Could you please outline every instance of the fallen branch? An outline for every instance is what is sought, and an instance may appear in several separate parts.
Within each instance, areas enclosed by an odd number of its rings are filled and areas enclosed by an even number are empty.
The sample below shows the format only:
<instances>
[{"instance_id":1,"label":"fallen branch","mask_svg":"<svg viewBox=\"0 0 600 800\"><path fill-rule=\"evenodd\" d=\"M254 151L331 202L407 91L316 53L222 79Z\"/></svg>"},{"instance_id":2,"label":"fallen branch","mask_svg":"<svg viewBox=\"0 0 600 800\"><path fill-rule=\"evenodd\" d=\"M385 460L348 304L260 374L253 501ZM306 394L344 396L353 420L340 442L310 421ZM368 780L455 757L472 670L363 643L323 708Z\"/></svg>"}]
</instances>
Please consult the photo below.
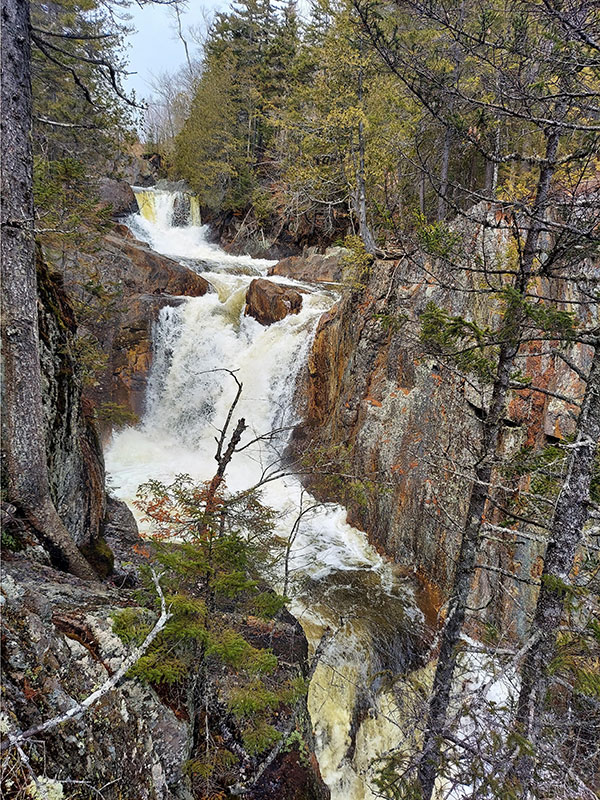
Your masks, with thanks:
<instances>
[{"instance_id":1,"label":"fallen branch","mask_svg":"<svg viewBox=\"0 0 600 800\"><path fill-rule=\"evenodd\" d=\"M101 686L81 702L72 707L65 713L32 727L25 731L9 735L8 740L0 744L0 752L15 746L22 758L20 747L21 743L33 737L46 732L86 712L99 700L111 691L146 652L154 640L163 629L172 615L169 608L167 608L165 598L156 573L152 570L153 581L161 601L161 613L158 620L141 645L133 649L123 662L118 670Z\"/></svg>"}]
</instances>

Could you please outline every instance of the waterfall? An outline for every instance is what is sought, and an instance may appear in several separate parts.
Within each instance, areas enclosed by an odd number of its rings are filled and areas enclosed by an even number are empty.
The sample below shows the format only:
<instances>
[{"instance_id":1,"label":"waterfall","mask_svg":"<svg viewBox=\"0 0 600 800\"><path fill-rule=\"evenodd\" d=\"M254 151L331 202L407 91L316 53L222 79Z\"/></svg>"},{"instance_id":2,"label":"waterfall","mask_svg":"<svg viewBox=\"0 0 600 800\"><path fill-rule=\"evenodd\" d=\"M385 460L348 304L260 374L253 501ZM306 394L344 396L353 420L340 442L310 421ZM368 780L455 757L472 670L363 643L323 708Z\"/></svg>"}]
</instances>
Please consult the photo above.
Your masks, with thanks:
<instances>
[{"instance_id":1,"label":"waterfall","mask_svg":"<svg viewBox=\"0 0 600 800\"><path fill-rule=\"evenodd\" d=\"M196 195L184 190L172 191L161 189L138 187L133 187L140 211L141 216L151 224L166 228L173 227L201 226L201 219L199 201Z\"/></svg>"},{"instance_id":2,"label":"waterfall","mask_svg":"<svg viewBox=\"0 0 600 800\"><path fill-rule=\"evenodd\" d=\"M188 473L197 480L208 480L214 472L215 431L224 421L237 387L224 368L234 370L245 387L235 414L248 422L247 441L277 429L285 429L270 440L259 441L236 456L228 472L228 487L234 491L252 486L285 449L290 426L298 422L293 400L298 376L306 361L318 320L337 298L330 290L273 277L274 281L294 284L303 290L302 310L266 328L244 313L245 292L253 276L265 273L270 262L231 256L207 241L207 229L191 222L185 227L172 226L174 199L168 192L138 192L141 213L130 218L130 228L159 251L179 259L202 274L215 290L174 308L163 308L155 327L153 368L148 387L147 412L140 426L116 433L106 453L106 462L117 496L131 503L139 484L150 478L170 482L176 474ZM377 675L386 671L396 674L411 663L411 637L406 631L420 627L420 617L409 589L397 580L391 566L376 553L362 532L348 525L343 507L323 505L304 518L289 558L293 582L291 610L301 622L313 652L327 627L334 633L310 685L308 703L315 732L316 750L324 779L331 789L333 800L369 800L374 797L372 761L402 741L400 705L392 690L379 687ZM277 532L285 541L298 514L302 488L295 476L286 476L265 485L262 500L277 511Z\"/></svg>"}]
</instances>

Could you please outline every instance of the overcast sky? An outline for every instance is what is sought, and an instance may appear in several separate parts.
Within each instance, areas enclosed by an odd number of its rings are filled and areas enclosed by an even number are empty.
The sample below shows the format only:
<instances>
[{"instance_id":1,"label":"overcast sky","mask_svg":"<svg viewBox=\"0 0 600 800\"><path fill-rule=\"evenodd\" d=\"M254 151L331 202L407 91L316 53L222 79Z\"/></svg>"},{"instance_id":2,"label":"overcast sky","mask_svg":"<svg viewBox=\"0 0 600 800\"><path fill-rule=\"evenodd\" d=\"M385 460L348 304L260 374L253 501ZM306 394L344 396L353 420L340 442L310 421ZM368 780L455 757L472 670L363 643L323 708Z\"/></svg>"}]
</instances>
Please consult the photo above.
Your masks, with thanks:
<instances>
[{"instance_id":1,"label":"overcast sky","mask_svg":"<svg viewBox=\"0 0 600 800\"><path fill-rule=\"evenodd\" d=\"M130 46L128 51L129 71L136 74L130 75L125 82L128 89L135 89L138 98L148 97L151 93L152 76L167 71L173 71L185 61L185 55L182 43L177 37L174 15L168 7L149 4L141 8L134 2L128 10L132 18L130 23L137 31L128 38ZM225 8L228 4L227 0L190 0L187 10L183 16L184 27L202 25L207 14L211 14L216 8Z\"/></svg>"}]
</instances>

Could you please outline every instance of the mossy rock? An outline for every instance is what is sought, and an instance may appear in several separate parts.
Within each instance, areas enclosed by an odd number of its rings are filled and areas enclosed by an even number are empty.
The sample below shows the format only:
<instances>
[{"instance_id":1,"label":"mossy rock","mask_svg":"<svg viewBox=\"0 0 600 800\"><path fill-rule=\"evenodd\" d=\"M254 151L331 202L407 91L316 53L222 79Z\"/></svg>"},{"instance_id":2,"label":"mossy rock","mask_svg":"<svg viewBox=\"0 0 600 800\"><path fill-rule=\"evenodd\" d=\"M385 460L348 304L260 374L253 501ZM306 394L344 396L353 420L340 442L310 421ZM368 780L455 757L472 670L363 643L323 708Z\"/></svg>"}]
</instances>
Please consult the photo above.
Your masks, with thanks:
<instances>
[{"instance_id":1,"label":"mossy rock","mask_svg":"<svg viewBox=\"0 0 600 800\"><path fill-rule=\"evenodd\" d=\"M106 578L113 572L114 566L114 554L103 537L99 538L88 544L81 547L80 549L83 555L101 578Z\"/></svg>"}]
</instances>

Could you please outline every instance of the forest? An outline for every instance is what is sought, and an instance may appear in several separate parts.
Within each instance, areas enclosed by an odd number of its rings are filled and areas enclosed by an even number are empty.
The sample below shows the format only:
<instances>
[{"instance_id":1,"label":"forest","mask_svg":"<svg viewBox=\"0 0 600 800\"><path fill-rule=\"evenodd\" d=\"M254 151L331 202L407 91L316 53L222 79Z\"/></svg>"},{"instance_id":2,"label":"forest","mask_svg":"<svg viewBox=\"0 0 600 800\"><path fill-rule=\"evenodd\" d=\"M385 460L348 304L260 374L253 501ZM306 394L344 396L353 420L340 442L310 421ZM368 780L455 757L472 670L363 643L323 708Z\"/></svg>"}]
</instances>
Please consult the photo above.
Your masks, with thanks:
<instances>
[{"instance_id":1,"label":"forest","mask_svg":"<svg viewBox=\"0 0 600 800\"><path fill-rule=\"evenodd\" d=\"M137 12L163 5L181 49L181 67L154 76L148 98L127 89L127 44L134 30L129 0L2 0L2 476L2 633L1 788L7 799L212 800L240 796L258 800L591 800L600 793L600 9L598 0L236 0L189 27L185 0L137 0Z\"/></svg>"}]
</instances>

